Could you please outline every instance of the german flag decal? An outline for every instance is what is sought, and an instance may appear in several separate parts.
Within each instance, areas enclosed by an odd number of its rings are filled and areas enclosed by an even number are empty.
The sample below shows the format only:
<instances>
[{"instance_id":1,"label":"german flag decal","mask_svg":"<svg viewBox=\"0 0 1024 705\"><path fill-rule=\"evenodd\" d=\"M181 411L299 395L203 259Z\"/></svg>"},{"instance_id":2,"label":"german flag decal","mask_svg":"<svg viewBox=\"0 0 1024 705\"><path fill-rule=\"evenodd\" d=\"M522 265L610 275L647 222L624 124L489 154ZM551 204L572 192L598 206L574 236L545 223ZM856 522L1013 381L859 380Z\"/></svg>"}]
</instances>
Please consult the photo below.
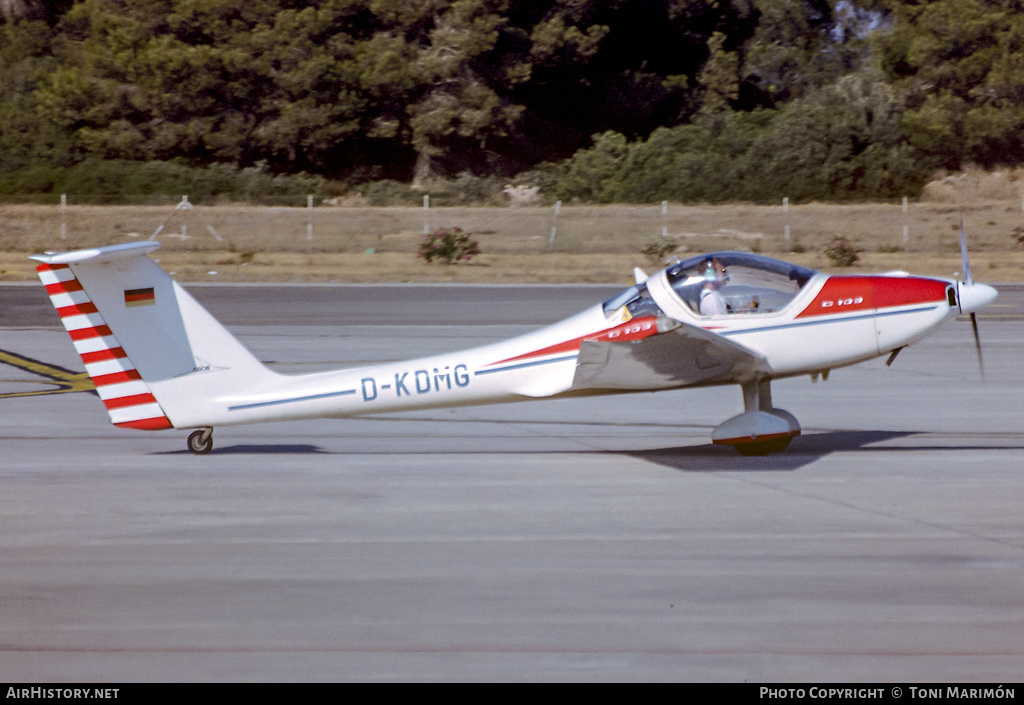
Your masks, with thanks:
<instances>
[{"instance_id":1,"label":"german flag decal","mask_svg":"<svg viewBox=\"0 0 1024 705\"><path fill-rule=\"evenodd\" d=\"M133 307L151 305L155 305L155 297L154 290L151 286L150 288L134 289L124 291L125 303L126 307Z\"/></svg>"}]
</instances>

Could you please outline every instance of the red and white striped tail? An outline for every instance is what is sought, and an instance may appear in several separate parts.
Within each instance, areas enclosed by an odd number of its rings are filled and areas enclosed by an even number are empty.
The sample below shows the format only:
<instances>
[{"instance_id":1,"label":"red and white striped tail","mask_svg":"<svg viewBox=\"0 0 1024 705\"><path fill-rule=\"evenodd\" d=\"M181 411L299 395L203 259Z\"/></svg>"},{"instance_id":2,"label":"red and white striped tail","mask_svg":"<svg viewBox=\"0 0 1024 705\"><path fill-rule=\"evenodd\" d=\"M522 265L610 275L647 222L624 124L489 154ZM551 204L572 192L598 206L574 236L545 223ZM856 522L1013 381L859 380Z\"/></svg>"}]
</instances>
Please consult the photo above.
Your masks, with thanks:
<instances>
[{"instance_id":1,"label":"red and white striped tail","mask_svg":"<svg viewBox=\"0 0 1024 705\"><path fill-rule=\"evenodd\" d=\"M45 286L55 307L107 409L113 424L119 427L146 430L172 429L172 424L131 361L70 268L68 264L42 264L37 267L38 275Z\"/></svg>"}]
</instances>

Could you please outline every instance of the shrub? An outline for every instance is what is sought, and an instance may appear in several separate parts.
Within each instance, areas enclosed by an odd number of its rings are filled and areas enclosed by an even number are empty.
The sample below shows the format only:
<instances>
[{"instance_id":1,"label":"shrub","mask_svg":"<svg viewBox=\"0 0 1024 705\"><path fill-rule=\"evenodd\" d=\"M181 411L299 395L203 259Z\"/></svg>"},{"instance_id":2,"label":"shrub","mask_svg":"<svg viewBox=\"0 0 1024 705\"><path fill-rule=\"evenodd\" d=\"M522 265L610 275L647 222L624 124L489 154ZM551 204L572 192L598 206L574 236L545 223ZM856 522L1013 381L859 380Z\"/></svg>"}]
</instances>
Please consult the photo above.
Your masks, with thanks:
<instances>
[{"instance_id":1,"label":"shrub","mask_svg":"<svg viewBox=\"0 0 1024 705\"><path fill-rule=\"evenodd\" d=\"M407 206L416 205L418 201L422 201L422 195L413 190L409 184L393 180L382 180L371 183L365 187L364 195L369 205L373 207L382 207L402 205Z\"/></svg>"},{"instance_id":2,"label":"shrub","mask_svg":"<svg viewBox=\"0 0 1024 705\"><path fill-rule=\"evenodd\" d=\"M438 259L447 264L467 261L476 255L481 254L478 242L460 228L439 228L423 237L417 255L429 262Z\"/></svg>"},{"instance_id":3,"label":"shrub","mask_svg":"<svg viewBox=\"0 0 1024 705\"><path fill-rule=\"evenodd\" d=\"M444 206L487 205L505 205L505 199L503 191L505 181L495 176L476 176L468 172L463 172L453 179L436 180L425 184L431 198L431 205Z\"/></svg>"},{"instance_id":4,"label":"shrub","mask_svg":"<svg viewBox=\"0 0 1024 705\"><path fill-rule=\"evenodd\" d=\"M192 167L179 160L142 162L94 159L66 168L39 166L0 175L0 195L51 194L54 199L65 192L74 203L126 203L178 201L186 193L192 203L215 203L221 201L239 201L269 205L304 206L308 193L319 197L324 185L324 178L305 174L273 175L260 166L241 168L232 164L214 164L204 167Z\"/></svg>"},{"instance_id":5,"label":"shrub","mask_svg":"<svg viewBox=\"0 0 1024 705\"><path fill-rule=\"evenodd\" d=\"M865 250L858 247L845 237L836 235L832 240L823 250L824 253L835 266L846 267L852 266L859 261L859 254Z\"/></svg>"},{"instance_id":6,"label":"shrub","mask_svg":"<svg viewBox=\"0 0 1024 705\"><path fill-rule=\"evenodd\" d=\"M650 240L641 250L641 254L645 254L652 263L660 263L670 254L679 248L679 243L673 239L659 236Z\"/></svg>"},{"instance_id":7,"label":"shrub","mask_svg":"<svg viewBox=\"0 0 1024 705\"><path fill-rule=\"evenodd\" d=\"M429 206L436 207L475 205L504 205L506 201L502 189L505 182L497 177L475 176L465 171L454 178L435 178L427 180L415 188L410 184L392 180L384 180L365 183L358 187L370 206L377 207L402 206L419 206L423 201L424 196L429 196Z\"/></svg>"}]
</instances>

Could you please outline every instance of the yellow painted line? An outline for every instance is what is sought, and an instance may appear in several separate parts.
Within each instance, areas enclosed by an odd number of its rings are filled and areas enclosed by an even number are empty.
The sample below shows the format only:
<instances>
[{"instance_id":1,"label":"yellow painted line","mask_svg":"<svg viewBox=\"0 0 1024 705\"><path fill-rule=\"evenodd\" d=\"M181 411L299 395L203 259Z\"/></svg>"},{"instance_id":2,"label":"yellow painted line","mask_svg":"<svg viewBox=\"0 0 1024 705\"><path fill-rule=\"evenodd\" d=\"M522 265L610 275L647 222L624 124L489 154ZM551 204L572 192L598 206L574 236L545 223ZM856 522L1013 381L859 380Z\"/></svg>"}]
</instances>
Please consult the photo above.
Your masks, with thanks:
<instances>
[{"instance_id":1,"label":"yellow painted line","mask_svg":"<svg viewBox=\"0 0 1024 705\"><path fill-rule=\"evenodd\" d=\"M85 372L77 373L8 351L0 350L0 363L7 364L27 372L46 378L47 382L55 385L56 389L27 392L0 393L0 398L25 397L59 393L88 392L94 391L96 387ZM38 380L3 380L6 382L25 383L23 382L42 383Z\"/></svg>"}]
</instances>

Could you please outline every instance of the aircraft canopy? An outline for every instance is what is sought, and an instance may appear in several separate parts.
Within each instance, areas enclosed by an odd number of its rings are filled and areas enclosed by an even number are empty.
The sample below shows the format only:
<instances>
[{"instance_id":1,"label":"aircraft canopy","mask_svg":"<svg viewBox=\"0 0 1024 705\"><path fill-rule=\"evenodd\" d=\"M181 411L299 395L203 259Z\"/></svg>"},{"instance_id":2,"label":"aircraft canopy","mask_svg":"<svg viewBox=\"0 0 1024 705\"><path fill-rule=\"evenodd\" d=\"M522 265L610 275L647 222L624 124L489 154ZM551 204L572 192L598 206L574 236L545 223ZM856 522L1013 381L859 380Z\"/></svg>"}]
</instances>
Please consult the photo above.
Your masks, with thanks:
<instances>
[{"instance_id":1,"label":"aircraft canopy","mask_svg":"<svg viewBox=\"0 0 1024 705\"><path fill-rule=\"evenodd\" d=\"M817 272L802 266L750 253L722 252L697 256L670 266L666 271L667 280L674 291L693 311L698 312L701 292L709 281L715 284L728 306L729 313L763 313L777 311L785 307Z\"/></svg>"},{"instance_id":2,"label":"aircraft canopy","mask_svg":"<svg viewBox=\"0 0 1024 705\"><path fill-rule=\"evenodd\" d=\"M666 270L666 278L676 296L691 310L700 315L700 301L702 292L711 281L726 305L728 313L765 313L778 311L785 307L818 271L802 266L751 253L731 252L718 252L696 256L669 266ZM633 316L657 315L658 309L647 293L644 284L629 288L603 305L607 315L625 305Z\"/></svg>"}]
</instances>

